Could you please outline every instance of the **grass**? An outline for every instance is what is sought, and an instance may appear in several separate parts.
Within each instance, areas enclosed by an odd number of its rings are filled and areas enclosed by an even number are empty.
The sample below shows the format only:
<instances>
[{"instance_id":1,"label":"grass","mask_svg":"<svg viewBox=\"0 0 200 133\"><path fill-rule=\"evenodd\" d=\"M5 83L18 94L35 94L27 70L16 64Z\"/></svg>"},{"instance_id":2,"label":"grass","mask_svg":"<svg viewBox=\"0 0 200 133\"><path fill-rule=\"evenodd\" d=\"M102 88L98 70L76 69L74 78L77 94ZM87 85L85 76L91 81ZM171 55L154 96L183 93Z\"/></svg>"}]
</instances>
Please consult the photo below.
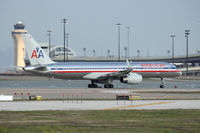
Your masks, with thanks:
<instances>
[{"instance_id":1,"label":"grass","mask_svg":"<svg viewBox=\"0 0 200 133\"><path fill-rule=\"evenodd\" d=\"M14 133L18 132L23 133L36 133L63 133L70 132L87 133L92 132L96 133L109 132L109 133L116 132L129 132L152 133L189 133L200 133L200 110L115 110L107 111L102 110L98 111L32 111L20 112L4 111L0 112L0 133Z\"/></svg>"}]
</instances>

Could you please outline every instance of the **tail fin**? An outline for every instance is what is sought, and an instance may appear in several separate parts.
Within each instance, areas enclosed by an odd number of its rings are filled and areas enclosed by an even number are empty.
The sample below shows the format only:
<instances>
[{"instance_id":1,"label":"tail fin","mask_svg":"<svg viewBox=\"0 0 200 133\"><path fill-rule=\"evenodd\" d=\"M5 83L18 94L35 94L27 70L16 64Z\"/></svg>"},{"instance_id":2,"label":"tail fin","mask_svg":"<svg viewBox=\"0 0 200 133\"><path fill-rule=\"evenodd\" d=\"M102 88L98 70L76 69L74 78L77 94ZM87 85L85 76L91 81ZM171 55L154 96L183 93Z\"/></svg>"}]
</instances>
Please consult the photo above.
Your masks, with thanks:
<instances>
[{"instance_id":1,"label":"tail fin","mask_svg":"<svg viewBox=\"0 0 200 133\"><path fill-rule=\"evenodd\" d=\"M54 63L47 55L33 38L30 34L22 34L22 36L25 46L28 56L29 62L30 60L31 65L39 65L50 64Z\"/></svg>"}]
</instances>

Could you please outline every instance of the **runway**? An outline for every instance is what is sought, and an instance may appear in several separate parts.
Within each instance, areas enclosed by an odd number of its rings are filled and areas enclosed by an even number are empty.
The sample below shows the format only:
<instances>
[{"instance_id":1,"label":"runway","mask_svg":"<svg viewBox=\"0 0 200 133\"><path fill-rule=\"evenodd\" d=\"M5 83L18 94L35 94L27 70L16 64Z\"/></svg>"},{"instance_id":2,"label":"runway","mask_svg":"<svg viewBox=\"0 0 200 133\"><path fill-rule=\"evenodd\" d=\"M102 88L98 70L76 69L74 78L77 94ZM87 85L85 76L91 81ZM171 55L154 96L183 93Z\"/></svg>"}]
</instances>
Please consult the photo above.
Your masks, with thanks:
<instances>
[{"instance_id":1,"label":"runway","mask_svg":"<svg viewBox=\"0 0 200 133\"><path fill-rule=\"evenodd\" d=\"M77 100L72 101L68 100L70 101L32 101L30 102L26 101L21 101L15 102L17 101L11 102L0 102L0 110L3 111L26 111L47 110L123 110L132 109L132 110L136 109L142 110L167 109L200 109L200 100L146 100L126 101L122 100L122 101L111 100L107 101L100 101L94 100L84 101L86 100L80 101L75 101Z\"/></svg>"}]
</instances>

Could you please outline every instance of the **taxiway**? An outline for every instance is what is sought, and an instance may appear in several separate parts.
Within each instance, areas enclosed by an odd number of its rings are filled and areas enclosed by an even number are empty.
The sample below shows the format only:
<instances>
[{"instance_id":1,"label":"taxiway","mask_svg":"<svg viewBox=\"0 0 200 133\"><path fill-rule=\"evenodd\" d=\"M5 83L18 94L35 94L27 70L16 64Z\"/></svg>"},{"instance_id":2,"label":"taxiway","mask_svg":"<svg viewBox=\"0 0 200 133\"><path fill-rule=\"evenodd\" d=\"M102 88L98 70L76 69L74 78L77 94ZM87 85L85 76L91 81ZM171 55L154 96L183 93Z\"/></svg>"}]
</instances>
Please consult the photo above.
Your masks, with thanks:
<instances>
[{"instance_id":1,"label":"taxiway","mask_svg":"<svg viewBox=\"0 0 200 133\"><path fill-rule=\"evenodd\" d=\"M24 102L20 101L16 102L0 102L0 110L3 111L24 111L43 110L110 110L129 109L139 109L143 110L146 109L150 110L155 109L200 109L200 100L147 100L127 101L118 101L114 100L106 101L96 101L98 100L90 101L72 101L68 100L70 101L35 101L27 102L29 101Z\"/></svg>"}]
</instances>

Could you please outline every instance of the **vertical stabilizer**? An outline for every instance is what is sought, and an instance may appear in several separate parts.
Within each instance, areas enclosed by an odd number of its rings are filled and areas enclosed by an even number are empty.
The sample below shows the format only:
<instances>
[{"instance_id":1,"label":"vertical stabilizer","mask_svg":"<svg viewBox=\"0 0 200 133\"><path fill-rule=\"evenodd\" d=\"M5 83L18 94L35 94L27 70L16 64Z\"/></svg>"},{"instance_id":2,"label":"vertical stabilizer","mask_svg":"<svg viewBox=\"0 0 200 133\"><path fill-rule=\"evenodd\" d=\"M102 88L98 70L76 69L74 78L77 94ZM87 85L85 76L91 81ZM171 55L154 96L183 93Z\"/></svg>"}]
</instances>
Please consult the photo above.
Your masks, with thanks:
<instances>
[{"instance_id":1,"label":"vertical stabilizer","mask_svg":"<svg viewBox=\"0 0 200 133\"><path fill-rule=\"evenodd\" d=\"M29 61L30 61L31 65L41 65L50 64L54 63L47 55L42 49L40 46L33 38L30 34L22 34L22 36L25 46L25 48L27 52Z\"/></svg>"}]
</instances>

